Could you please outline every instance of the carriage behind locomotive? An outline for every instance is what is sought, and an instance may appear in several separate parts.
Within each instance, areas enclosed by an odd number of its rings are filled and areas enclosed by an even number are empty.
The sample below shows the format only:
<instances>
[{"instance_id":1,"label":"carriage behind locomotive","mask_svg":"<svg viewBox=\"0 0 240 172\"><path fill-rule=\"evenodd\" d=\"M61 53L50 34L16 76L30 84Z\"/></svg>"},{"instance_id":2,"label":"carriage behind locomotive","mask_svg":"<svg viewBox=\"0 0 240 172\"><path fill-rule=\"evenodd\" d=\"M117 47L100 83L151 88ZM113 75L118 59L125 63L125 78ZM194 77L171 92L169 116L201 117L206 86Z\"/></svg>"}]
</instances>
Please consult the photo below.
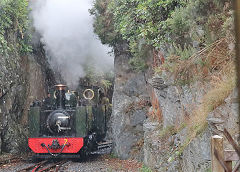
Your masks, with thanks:
<instances>
[{"instance_id":1,"label":"carriage behind locomotive","mask_svg":"<svg viewBox=\"0 0 240 172\"><path fill-rule=\"evenodd\" d=\"M31 106L29 112L29 134L28 143L29 147L35 154L37 158L58 157L76 158L97 152L101 149L110 148L111 146L111 142L106 142L104 139L106 135L107 126L107 122L111 112L111 109L108 103L102 101L104 97L100 88L96 86L82 86L75 92L66 91L67 87L61 84L55 86L55 88L42 103L35 101Z\"/></svg>"}]
</instances>

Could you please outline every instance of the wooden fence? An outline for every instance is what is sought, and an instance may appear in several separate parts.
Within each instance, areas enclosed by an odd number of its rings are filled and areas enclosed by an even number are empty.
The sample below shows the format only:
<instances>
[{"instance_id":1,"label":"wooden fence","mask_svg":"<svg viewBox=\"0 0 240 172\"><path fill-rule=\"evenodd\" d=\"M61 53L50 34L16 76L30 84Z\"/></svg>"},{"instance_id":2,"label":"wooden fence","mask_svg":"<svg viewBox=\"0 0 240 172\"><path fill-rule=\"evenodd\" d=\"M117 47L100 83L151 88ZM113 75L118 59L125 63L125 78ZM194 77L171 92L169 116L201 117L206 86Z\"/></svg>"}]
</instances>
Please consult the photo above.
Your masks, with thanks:
<instances>
[{"instance_id":1,"label":"wooden fence","mask_svg":"<svg viewBox=\"0 0 240 172\"><path fill-rule=\"evenodd\" d=\"M239 161L240 153L240 148L237 144L233 139L229 133L225 128L223 133L226 138L230 144L231 144L234 149L235 150L224 150L223 143L223 137L222 137L218 135L212 136L211 141L211 154L212 168L212 172L236 172L239 170L240 164L240 159ZM236 161L236 163L234 167L233 166L233 161Z\"/></svg>"}]
</instances>

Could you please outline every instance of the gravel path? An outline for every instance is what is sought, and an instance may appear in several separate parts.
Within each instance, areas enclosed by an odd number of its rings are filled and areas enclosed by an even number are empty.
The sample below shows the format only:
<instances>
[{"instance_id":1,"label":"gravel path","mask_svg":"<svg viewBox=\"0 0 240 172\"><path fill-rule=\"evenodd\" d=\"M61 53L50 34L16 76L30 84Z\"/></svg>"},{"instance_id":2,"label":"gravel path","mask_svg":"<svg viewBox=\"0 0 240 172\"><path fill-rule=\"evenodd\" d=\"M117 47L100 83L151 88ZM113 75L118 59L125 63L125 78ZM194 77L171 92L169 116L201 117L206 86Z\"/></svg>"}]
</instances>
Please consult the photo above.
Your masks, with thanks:
<instances>
[{"instance_id":1,"label":"gravel path","mask_svg":"<svg viewBox=\"0 0 240 172\"><path fill-rule=\"evenodd\" d=\"M136 172L140 171L142 164L135 161L127 160L120 160L116 158L113 158L108 155L107 155L96 157L92 157L87 160L81 162L73 161L69 161L66 163L64 165L59 171L64 172L115 172ZM23 162L17 162L13 163L10 163L0 166L0 172L15 172L19 170L30 166L34 164L33 163Z\"/></svg>"}]
</instances>

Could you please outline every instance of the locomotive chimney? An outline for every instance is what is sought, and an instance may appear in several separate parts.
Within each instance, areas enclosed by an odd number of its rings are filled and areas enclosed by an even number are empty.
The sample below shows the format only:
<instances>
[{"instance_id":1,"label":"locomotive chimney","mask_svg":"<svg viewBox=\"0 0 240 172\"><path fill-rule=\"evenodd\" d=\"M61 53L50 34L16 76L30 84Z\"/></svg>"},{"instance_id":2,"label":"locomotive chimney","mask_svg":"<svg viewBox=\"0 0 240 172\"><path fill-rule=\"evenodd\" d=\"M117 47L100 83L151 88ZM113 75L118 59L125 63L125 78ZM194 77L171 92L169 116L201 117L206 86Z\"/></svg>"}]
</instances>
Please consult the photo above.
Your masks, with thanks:
<instances>
[{"instance_id":1,"label":"locomotive chimney","mask_svg":"<svg viewBox=\"0 0 240 172\"><path fill-rule=\"evenodd\" d=\"M56 101L57 109L65 109L65 93L66 85L58 84L59 85L55 85L56 89Z\"/></svg>"}]
</instances>

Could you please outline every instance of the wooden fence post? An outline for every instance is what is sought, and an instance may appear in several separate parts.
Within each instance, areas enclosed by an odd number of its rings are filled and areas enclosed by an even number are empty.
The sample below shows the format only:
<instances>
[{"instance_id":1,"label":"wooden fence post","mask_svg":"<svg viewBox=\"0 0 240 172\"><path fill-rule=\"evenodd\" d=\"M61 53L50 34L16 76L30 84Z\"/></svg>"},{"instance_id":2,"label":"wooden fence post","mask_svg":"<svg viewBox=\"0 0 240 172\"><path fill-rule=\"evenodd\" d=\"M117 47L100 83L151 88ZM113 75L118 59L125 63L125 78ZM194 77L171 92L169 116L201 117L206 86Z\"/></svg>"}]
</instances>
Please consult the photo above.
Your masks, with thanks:
<instances>
[{"instance_id":1,"label":"wooden fence post","mask_svg":"<svg viewBox=\"0 0 240 172\"><path fill-rule=\"evenodd\" d=\"M223 137L217 135L213 135L215 136L212 136L211 141L211 157L212 163L211 161L212 172L223 172L225 171L221 164L220 163L217 159L214 153L214 150L216 150L219 157L219 158L224 159L224 154L223 141Z\"/></svg>"},{"instance_id":2,"label":"wooden fence post","mask_svg":"<svg viewBox=\"0 0 240 172\"><path fill-rule=\"evenodd\" d=\"M232 162L234 161L238 161L238 158L236 152L233 150L224 150L224 160L225 160L228 167L228 169L232 171L232 165L233 163Z\"/></svg>"}]
</instances>

